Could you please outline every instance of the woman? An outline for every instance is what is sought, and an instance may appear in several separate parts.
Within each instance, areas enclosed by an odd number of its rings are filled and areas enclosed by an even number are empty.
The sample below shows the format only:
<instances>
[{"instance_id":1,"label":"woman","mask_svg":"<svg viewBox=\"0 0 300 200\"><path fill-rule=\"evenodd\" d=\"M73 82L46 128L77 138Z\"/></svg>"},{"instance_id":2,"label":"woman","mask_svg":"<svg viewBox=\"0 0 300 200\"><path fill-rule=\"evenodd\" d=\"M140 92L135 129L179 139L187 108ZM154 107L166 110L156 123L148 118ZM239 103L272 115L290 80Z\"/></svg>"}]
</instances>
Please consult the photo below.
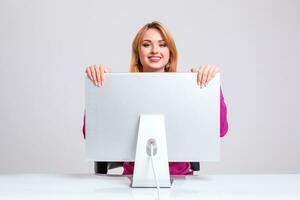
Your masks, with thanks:
<instances>
[{"instance_id":1,"label":"woman","mask_svg":"<svg viewBox=\"0 0 300 200\"><path fill-rule=\"evenodd\" d=\"M132 52L130 72L176 72L177 68L177 51L175 43L171 35L165 27L159 22L156 21L149 23L142 27L135 37L132 44ZM214 65L204 65L198 68L192 68L191 72L198 72L197 83L201 88L206 86L215 76L219 72L219 68ZM98 86L103 86L105 79L104 73L111 72L111 69L100 65L91 65L86 70L88 77ZM181 175L192 174L191 165L193 163L187 162L170 162L169 164L170 174L174 174ZM226 133L228 129L227 116L226 118L227 111L226 104L225 104L221 88L220 89L220 136L223 137ZM134 164L133 162L123 162L124 171L123 174L133 174ZM85 126L83 129L85 135Z\"/></svg>"}]
</instances>

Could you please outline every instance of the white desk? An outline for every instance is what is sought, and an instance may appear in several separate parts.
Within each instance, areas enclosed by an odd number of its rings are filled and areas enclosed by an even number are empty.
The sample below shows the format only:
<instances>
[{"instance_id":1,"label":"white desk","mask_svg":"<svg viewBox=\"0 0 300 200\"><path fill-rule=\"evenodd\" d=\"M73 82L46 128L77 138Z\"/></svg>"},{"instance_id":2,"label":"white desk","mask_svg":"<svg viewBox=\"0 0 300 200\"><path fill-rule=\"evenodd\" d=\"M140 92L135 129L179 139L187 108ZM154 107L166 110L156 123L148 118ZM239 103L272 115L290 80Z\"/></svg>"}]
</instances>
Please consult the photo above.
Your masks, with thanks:
<instances>
[{"instance_id":1,"label":"white desk","mask_svg":"<svg viewBox=\"0 0 300 200\"><path fill-rule=\"evenodd\" d=\"M90 199L105 200L113 199L124 200L130 199L141 200L156 199L157 195L156 189L148 188L144 189L140 188L129 188L130 180L128 177L110 176L106 176L90 174L5 174L0 174L0 200L21 199L28 199L32 200L39 199L74 199L86 200ZM195 199L199 200L204 199L225 199L232 200L236 199L240 200L247 199L252 200L256 199L271 200L279 199L283 200L300 200L300 174L291 174L287 175L204 175L182 178L178 177L174 181L171 189L161 189L161 199L185 199Z\"/></svg>"}]
</instances>

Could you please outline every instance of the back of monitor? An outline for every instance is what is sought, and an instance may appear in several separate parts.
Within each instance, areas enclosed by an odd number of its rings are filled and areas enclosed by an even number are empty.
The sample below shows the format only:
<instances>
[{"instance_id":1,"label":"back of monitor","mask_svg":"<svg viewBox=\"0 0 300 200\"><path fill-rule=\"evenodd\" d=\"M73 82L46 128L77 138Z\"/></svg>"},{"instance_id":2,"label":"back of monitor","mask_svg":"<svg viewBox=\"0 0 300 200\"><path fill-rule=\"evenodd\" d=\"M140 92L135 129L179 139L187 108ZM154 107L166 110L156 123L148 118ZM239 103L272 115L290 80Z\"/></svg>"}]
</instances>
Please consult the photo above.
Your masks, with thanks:
<instances>
[{"instance_id":1,"label":"back of monitor","mask_svg":"<svg viewBox=\"0 0 300 200\"><path fill-rule=\"evenodd\" d=\"M100 87L95 86L91 80L86 77L86 89L85 93L86 103L86 155L88 160L99 161L133 161L135 157L139 120L140 114L163 114L165 118L166 134L169 161L219 161L220 147L219 143L220 127L220 78L219 73L206 87L201 88L196 84L197 74L193 73L111 73L106 75L104 86Z\"/></svg>"}]
</instances>

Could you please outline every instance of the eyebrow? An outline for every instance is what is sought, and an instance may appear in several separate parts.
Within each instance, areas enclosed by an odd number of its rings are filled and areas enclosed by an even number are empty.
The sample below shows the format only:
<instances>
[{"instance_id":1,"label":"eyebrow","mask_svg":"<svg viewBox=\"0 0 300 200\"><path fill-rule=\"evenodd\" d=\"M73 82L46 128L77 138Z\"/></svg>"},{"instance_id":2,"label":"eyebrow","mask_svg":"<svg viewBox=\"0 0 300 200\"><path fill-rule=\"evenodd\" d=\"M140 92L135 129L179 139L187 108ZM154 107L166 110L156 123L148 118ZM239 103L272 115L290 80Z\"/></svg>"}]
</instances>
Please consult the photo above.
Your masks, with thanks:
<instances>
[{"instance_id":1,"label":"eyebrow","mask_svg":"<svg viewBox=\"0 0 300 200\"><path fill-rule=\"evenodd\" d=\"M143 40L143 42L153 42L150 40ZM165 40L160 40L157 42L165 42Z\"/></svg>"}]
</instances>

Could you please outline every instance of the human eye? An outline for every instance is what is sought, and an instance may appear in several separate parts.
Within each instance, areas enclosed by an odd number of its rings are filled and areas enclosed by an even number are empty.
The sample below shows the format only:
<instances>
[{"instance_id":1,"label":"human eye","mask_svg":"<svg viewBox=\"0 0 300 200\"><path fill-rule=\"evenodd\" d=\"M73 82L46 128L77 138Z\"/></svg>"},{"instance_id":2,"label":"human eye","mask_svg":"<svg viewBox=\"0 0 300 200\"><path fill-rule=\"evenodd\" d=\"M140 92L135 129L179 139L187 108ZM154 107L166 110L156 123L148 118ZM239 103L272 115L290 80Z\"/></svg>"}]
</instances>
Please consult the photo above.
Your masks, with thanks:
<instances>
[{"instance_id":1,"label":"human eye","mask_svg":"<svg viewBox=\"0 0 300 200\"><path fill-rule=\"evenodd\" d=\"M148 43L143 43L142 46L145 47L149 47L151 45Z\"/></svg>"},{"instance_id":2,"label":"human eye","mask_svg":"<svg viewBox=\"0 0 300 200\"><path fill-rule=\"evenodd\" d=\"M160 43L159 46L162 47L166 47L167 46L166 43Z\"/></svg>"}]
</instances>

